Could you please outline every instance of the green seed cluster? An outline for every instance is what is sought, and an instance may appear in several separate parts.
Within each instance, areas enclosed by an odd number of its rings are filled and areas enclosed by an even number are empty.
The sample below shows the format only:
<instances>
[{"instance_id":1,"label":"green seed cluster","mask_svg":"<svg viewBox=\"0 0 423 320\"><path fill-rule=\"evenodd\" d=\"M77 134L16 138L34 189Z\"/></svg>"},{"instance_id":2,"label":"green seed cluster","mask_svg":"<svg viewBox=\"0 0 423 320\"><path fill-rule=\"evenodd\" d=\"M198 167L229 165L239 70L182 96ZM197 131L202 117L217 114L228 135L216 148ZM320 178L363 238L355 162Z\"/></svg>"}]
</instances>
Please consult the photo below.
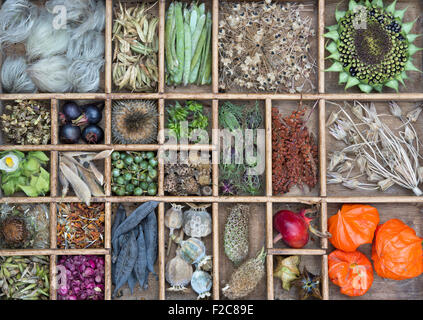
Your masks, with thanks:
<instances>
[{"instance_id":1,"label":"green seed cluster","mask_svg":"<svg viewBox=\"0 0 423 320\"><path fill-rule=\"evenodd\" d=\"M116 151L112 153L112 192L118 196L137 196L148 195L153 196L157 194L157 171L158 161L154 152L118 152Z\"/></svg>"},{"instance_id":2,"label":"green seed cluster","mask_svg":"<svg viewBox=\"0 0 423 320\"><path fill-rule=\"evenodd\" d=\"M373 6L365 8L367 12L367 16L365 28L359 28L357 23L359 23L359 12L349 12L339 21L340 31L340 36L338 44L338 50L340 54L340 61L343 65L344 69L352 76L363 82L373 85L382 84L398 76L404 71L406 63L408 59L408 42L402 31L400 22L394 16L379 8Z\"/></svg>"}]
</instances>

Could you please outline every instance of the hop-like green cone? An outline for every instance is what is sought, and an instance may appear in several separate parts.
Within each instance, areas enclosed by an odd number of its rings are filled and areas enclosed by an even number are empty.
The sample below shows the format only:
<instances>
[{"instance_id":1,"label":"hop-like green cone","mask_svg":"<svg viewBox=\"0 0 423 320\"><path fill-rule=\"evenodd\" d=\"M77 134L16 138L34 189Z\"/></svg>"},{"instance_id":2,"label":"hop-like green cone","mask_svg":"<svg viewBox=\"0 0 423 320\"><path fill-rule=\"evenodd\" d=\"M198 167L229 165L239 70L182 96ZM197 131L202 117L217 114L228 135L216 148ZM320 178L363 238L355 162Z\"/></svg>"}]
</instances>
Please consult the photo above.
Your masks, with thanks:
<instances>
[{"instance_id":1,"label":"hop-like green cone","mask_svg":"<svg viewBox=\"0 0 423 320\"><path fill-rule=\"evenodd\" d=\"M264 265L266 256L266 253L263 247L256 257L248 260L239 267L231 276L231 278L227 286L225 286L222 290L223 295L229 299L240 299L245 297L251 293L256 287L259 282L261 281L265 274L265 269Z\"/></svg>"},{"instance_id":2,"label":"hop-like green cone","mask_svg":"<svg viewBox=\"0 0 423 320\"><path fill-rule=\"evenodd\" d=\"M369 0L357 2L350 0L348 11L336 11L335 15L338 24L329 27L325 37L331 39L326 48L331 54L327 57L334 62L326 71L339 72L339 84L345 84L345 89L358 85L361 91L368 93L374 90L381 92L384 85L398 91L400 83L404 85L404 81L407 77L406 71L420 71L412 64L412 55L422 49L417 47L412 43L419 35L409 34L415 21L404 23L402 21L406 9L400 11L395 9L396 0L385 8L381 0L375 0L371 2Z\"/></svg>"},{"instance_id":3,"label":"hop-like green cone","mask_svg":"<svg viewBox=\"0 0 423 320\"><path fill-rule=\"evenodd\" d=\"M249 230L248 226L249 222L249 207L245 205L235 205L231 210L229 214L225 225L224 236L224 249L225 253L230 260L236 265L238 265L247 257L249 248Z\"/></svg>"}]
</instances>

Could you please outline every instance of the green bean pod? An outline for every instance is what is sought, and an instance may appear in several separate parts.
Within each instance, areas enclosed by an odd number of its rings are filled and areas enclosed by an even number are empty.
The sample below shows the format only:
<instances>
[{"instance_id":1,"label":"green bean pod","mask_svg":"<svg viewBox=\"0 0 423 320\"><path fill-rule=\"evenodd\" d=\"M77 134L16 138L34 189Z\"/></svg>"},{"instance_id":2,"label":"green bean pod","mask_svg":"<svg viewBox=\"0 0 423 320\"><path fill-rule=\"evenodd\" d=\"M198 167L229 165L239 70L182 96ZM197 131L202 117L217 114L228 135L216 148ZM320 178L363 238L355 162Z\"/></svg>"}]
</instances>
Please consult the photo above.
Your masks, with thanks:
<instances>
[{"instance_id":1,"label":"green bean pod","mask_svg":"<svg viewBox=\"0 0 423 320\"><path fill-rule=\"evenodd\" d=\"M204 48L203 53L201 57L201 61L199 73L197 81L197 85L198 85L202 84L205 71L205 70L207 66L208 58L210 50L211 36L211 28L212 24L211 15L209 12L207 15L207 21L205 29L206 29L207 33L206 40L204 44Z\"/></svg>"},{"instance_id":2,"label":"green bean pod","mask_svg":"<svg viewBox=\"0 0 423 320\"><path fill-rule=\"evenodd\" d=\"M207 34L207 28L203 28L193 57L191 63L191 71L193 71L193 69L198 60L200 59L202 50L206 40Z\"/></svg>"},{"instance_id":3,"label":"green bean pod","mask_svg":"<svg viewBox=\"0 0 423 320\"><path fill-rule=\"evenodd\" d=\"M182 5L179 1L175 5L175 9L176 31L176 53L178 61L177 71L174 77L175 83L177 85L181 83L183 75L184 67L184 53L185 49L184 44L184 26L182 10Z\"/></svg>"},{"instance_id":4,"label":"green bean pod","mask_svg":"<svg viewBox=\"0 0 423 320\"><path fill-rule=\"evenodd\" d=\"M183 82L185 86L189 83L190 72L191 60L191 37L190 28L187 22L185 22L184 25L184 36L185 42L184 40L185 50L184 65Z\"/></svg>"},{"instance_id":5,"label":"green bean pod","mask_svg":"<svg viewBox=\"0 0 423 320\"><path fill-rule=\"evenodd\" d=\"M194 32L192 36L192 55L194 55L196 49L202 32L205 24L206 22L206 15L204 14L200 16Z\"/></svg>"},{"instance_id":6,"label":"green bean pod","mask_svg":"<svg viewBox=\"0 0 423 320\"><path fill-rule=\"evenodd\" d=\"M166 15L166 19L165 24L166 22L165 31L165 41L166 49L165 47L166 56L166 60L168 73L173 74L174 72L175 62L172 55L172 51L171 49L174 45L172 42L172 38L175 31L174 7L174 3L172 2L169 7Z\"/></svg>"}]
</instances>

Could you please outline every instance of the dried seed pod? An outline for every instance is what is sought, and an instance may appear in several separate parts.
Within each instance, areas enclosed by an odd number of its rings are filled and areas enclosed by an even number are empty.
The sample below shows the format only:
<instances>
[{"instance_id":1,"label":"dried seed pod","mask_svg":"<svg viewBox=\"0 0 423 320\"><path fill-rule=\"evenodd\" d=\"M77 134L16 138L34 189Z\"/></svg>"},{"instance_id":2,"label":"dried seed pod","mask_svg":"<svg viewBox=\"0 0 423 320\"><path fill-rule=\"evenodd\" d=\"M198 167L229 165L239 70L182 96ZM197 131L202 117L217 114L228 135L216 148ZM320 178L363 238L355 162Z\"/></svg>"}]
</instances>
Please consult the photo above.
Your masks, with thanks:
<instances>
[{"instance_id":1,"label":"dried seed pod","mask_svg":"<svg viewBox=\"0 0 423 320\"><path fill-rule=\"evenodd\" d=\"M188 204L191 208L184 212L183 224L183 228L186 235L190 237L195 237L199 238L208 236L212 231L212 220L210 214L205 210L210 204L201 206L197 206L193 204Z\"/></svg>"},{"instance_id":2,"label":"dried seed pod","mask_svg":"<svg viewBox=\"0 0 423 320\"><path fill-rule=\"evenodd\" d=\"M333 110L329 116L328 120L326 122L326 127L328 127L335 123L338 119L339 115L339 111L337 112L333 112Z\"/></svg>"},{"instance_id":3,"label":"dried seed pod","mask_svg":"<svg viewBox=\"0 0 423 320\"><path fill-rule=\"evenodd\" d=\"M224 236L224 250L226 255L235 265L239 265L248 255L249 243L249 217L250 211L248 206L239 204L233 207L228 215L227 220L225 225Z\"/></svg>"},{"instance_id":4,"label":"dried seed pod","mask_svg":"<svg viewBox=\"0 0 423 320\"><path fill-rule=\"evenodd\" d=\"M389 108L392 115L396 117L401 118L402 116L402 110L398 104L394 101L390 101L389 104Z\"/></svg>"},{"instance_id":5,"label":"dried seed pod","mask_svg":"<svg viewBox=\"0 0 423 320\"><path fill-rule=\"evenodd\" d=\"M177 253L182 259L191 264L195 264L199 269L203 265L207 263L207 261L211 259L211 256L206 256L206 249L204 243L200 239L196 238L190 238L186 240L182 241L175 240L175 237L173 237L175 241L180 244L180 248L177 251Z\"/></svg>"},{"instance_id":6,"label":"dried seed pod","mask_svg":"<svg viewBox=\"0 0 423 320\"><path fill-rule=\"evenodd\" d=\"M327 172L327 177L330 179L327 179L327 184L335 184L342 183L344 180L343 175L337 172Z\"/></svg>"},{"instance_id":7,"label":"dried seed pod","mask_svg":"<svg viewBox=\"0 0 423 320\"><path fill-rule=\"evenodd\" d=\"M266 256L266 252L264 246L256 257L250 259L245 262L232 274L229 282L222 290L223 295L230 299L239 299L243 298L247 296L254 290L265 274L265 270L264 265Z\"/></svg>"},{"instance_id":8,"label":"dried seed pod","mask_svg":"<svg viewBox=\"0 0 423 320\"><path fill-rule=\"evenodd\" d=\"M277 256L277 265L274 271L273 276L281 279L282 283L283 290L289 291L291 286L292 281L299 278L300 274L299 266L300 262L300 256L292 256L284 258Z\"/></svg>"},{"instance_id":9,"label":"dried seed pod","mask_svg":"<svg viewBox=\"0 0 423 320\"><path fill-rule=\"evenodd\" d=\"M337 151L335 151L330 157L330 161L329 165L327 169L328 171L332 171L340 164L346 160L346 156L345 153Z\"/></svg>"},{"instance_id":10,"label":"dried seed pod","mask_svg":"<svg viewBox=\"0 0 423 320\"><path fill-rule=\"evenodd\" d=\"M166 290L173 291L182 291L186 289L185 286L190 283L192 277L193 271L192 265L188 263L184 260L178 255L177 255L166 264L165 276L166 280L172 287Z\"/></svg>"},{"instance_id":11,"label":"dried seed pod","mask_svg":"<svg viewBox=\"0 0 423 320\"><path fill-rule=\"evenodd\" d=\"M191 285L192 289L199 295L197 299L200 299L211 296L210 291L212 287L212 278L210 274L204 271L198 270L197 270L192 274Z\"/></svg>"},{"instance_id":12,"label":"dried seed pod","mask_svg":"<svg viewBox=\"0 0 423 320\"><path fill-rule=\"evenodd\" d=\"M165 214L164 219L165 226L170 229L170 235L172 235L174 230L182 227L183 219L183 213L182 211L183 205L171 204L171 208L168 209Z\"/></svg>"},{"instance_id":13,"label":"dried seed pod","mask_svg":"<svg viewBox=\"0 0 423 320\"><path fill-rule=\"evenodd\" d=\"M379 188L380 186L381 191L385 191L389 188L395 184L392 180L391 178L387 178L387 179L379 181L378 184Z\"/></svg>"},{"instance_id":14,"label":"dried seed pod","mask_svg":"<svg viewBox=\"0 0 423 320\"><path fill-rule=\"evenodd\" d=\"M0 228L1 234L4 240L6 245L12 248L16 248L21 246L27 241L30 234L27 227L24 219L17 217L9 216L2 222Z\"/></svg>"},{"instance_id":15,"label":"dried seed pod","mask_svg":"<svg viewBox=\"0 0 423 320\"><path fill-rule=\"evenodd\" d=\"M346 161L340 165L337 170L338 173L343 173L349 171L351 171L352 170L354 166L352 161Z\"/></svg>"},{"instance_id":16,"label":"dried seed pod","mask_svg":"<svg viewBox=\"0 0 423 320\"><path fill-rule=\"evenodd\" d=\"M362 174L366 171L367 165L367 161L361 154L357 159L356 161L359 168L361 174Z\"/></svg>"},{"instance_id":17,"label":"dried seed pod","mask_svg":"<svg viewBox=\"0 0 423 320\"><path fill-rule=\"evenodd\" d=\"M411 122L416 122L422 110L422 108L421 106L413 110L408 113L407 114L407 119Z\"/></svg>"}]
</instances>

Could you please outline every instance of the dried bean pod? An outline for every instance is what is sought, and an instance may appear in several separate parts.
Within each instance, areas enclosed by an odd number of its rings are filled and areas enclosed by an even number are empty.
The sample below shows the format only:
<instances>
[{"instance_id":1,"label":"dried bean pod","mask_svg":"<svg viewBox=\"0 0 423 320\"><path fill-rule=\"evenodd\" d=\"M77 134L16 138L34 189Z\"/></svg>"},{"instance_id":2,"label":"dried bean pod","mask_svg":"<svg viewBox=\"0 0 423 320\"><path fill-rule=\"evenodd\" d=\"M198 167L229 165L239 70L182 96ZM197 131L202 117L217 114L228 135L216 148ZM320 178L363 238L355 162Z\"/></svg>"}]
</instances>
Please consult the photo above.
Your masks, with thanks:
<instances>
[{"instance_id":1,"label":"dried bean pod","mask_svg":"<svg viewBox=\"0 0 423 320\"><path fill-rule=\"evenodd\" d=\"M141 205L131 213L131 215L123 222L118 226L116 230L114 235L112 235L112 243L114 247L118 247L118 240L119 236L123 234L128 232L138 226L139 223L151 212L156 208L159 202L155 201L150 201Z\"/></svg>"},{"instance_id":2,"label":"dried bean pod","mask_svg":"<svg viewBox=\"0 0 423 320\"><path fill-rule=\"evenodd\" d=\"M137 260L134 268L135 274L139 283L140 287L145 289L148 284L147 271L147 251L145 241L145 237L142 224L138 227L139 232L138 239L137 237L138 255Z\"/></svg>"},{"instance_id":3,"label":"dried bean pod","mask_svg":"<svg viewBox=\"0 0 423 320\"><path fill-rule=\"evenodd\" d=\"M134 268L138 254L138 250L136 237L134 232L130 232L127 236L126 244L119 253L116 265L116 286L112 296L116 296L118 291L128 280Z\"/></svg>"},{"instance_id":4,"label":"dried bean pod","mask_svg":"<svg viewBox=\"0 0 423 320\"><path fill-rule=\"evenodd\" d=\"M157 221L156 216L153 210L142 223L144 232L146 248L147 252L147 270L157 276L154 270L154 264L157 258L157 244L158 246L157 239Z\"/></svg>"}]
</instances>

